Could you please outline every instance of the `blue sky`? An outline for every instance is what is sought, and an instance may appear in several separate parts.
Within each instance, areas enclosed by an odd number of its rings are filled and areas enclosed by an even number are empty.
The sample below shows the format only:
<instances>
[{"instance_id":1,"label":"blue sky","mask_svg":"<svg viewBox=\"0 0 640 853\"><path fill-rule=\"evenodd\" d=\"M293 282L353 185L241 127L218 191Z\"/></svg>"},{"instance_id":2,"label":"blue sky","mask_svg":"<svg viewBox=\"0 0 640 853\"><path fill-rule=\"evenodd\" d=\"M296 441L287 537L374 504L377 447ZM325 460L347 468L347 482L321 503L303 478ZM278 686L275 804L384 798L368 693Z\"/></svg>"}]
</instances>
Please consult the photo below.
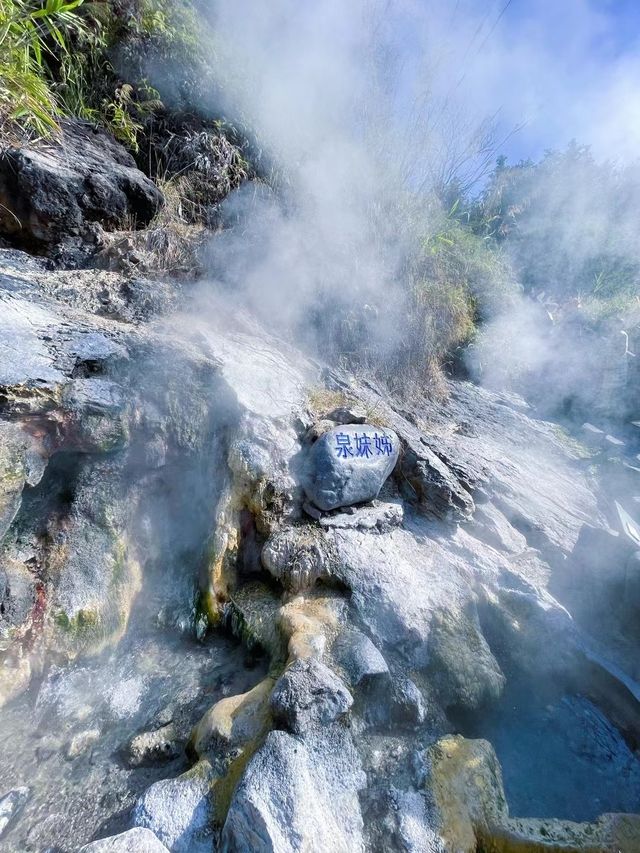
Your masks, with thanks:
<instances>
[{"instance_id":1,"label":"blue sky","mask_svg":"<svg viewBox=\"0 0 640 853\"><path fill-rule=\"evenodd\" d=\"M504 133L524 122L524 127L504 145L510 159L539 157L547 147L562 147L575 137L579 143L591 144L597 156L625 161L634 159L640 151L640 0L512 0L505 10L506 0L424 0L419 4L430 29L430 46L424 45L425 52L433 54L435 45L444 59L438 72L447 93L453 78L456 98L467 113L493 113L499 110L500 129Z\"/></svg>"}]
</instances>

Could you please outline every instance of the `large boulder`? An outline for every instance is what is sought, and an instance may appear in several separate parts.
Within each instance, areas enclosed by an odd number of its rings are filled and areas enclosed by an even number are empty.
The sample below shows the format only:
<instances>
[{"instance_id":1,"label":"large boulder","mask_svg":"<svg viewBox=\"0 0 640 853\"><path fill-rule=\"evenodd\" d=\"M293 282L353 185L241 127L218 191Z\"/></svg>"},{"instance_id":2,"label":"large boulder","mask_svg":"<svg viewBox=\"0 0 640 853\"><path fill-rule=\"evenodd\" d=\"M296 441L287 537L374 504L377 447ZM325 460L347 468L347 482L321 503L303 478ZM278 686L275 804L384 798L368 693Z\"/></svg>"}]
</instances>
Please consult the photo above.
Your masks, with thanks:
<instances>
[{"instance_id":1,"label":"large boulder","mask_svg":"<svg viewBox=\"0 0 640 853\"><path fill-rule=\"evenodd\" d=\"M325 726L347 713L354 702L351 695L339 677L321 662L314 659L299 659L290 665L277 682L271 697L271 707L275 721L296 734L301 734L314 726Z\"/></svg>"},{"instance_id":2,"label":"large boulder","mask_svg":"<svg viewBox=\"0 0 640 853\"><path fill-rule=\"evenodd\" d=\"M43 248L61 242L64 238L82 236L89 223L98 223L106 229L147 224L161 208L164 199L157 186L138 169L132 156L108 134L83 121L64 122L59 138L23 146L0 149L0 233L21 246Z\"/></svg>"},{"instance_id":3,"label":"large boulder","mask_svg":"<svg viewBox=\"0 0 640 853\"><path fill-rule=\"evenodd\" d=\"M195 774L186 774L176 779L162 780L151 785L139 799L134 809L133 816L134 826L149 829L173 853L210 853L213 843L211 825L213 814L213 807L208 780L204 778L200 778Z\"/></svg>"},{"instance_id":4,"label":"large boulder","mask_svg":"<svg viewBox=\"0 0 640 853\"><path fill-rule=\"evenodd\" d=\"M167 849L150 830L143 828L134 828L118 835L95 841L81 848L79 853L168 853Z\"/></svg>"},{"instance_id":5,"label":"large boulder","mask_svg":"<svg viewBox=\"0 0 640 853\"><path fill-rule=\"evenodd\" d=\"M359 425L350 424L334 428L321 435L312 446L309 453L305 484L305 491L310 502L320 510L329 511L337 508L365 502L377 498L382 486L395 467L399 454L399 442L396 432L367 424Z\"/></svg>"},{"instance_id":6,"label":"large boulder","mask_svg":"<svg viewBox=\"0 0 640 853\"><path fill-rule=\"evenodd\" d=\"M365 781L357 753L347 731L339 726L332 726L304 742L283 731L274 731L268 735L264 744L251 760L236 790L222 831L219 850L224 853L250 850L254 853L293 853L297 851L332 851L336 853L360 853L363 849L363 824L358 795Z\"/></svg>"}]
</instances>

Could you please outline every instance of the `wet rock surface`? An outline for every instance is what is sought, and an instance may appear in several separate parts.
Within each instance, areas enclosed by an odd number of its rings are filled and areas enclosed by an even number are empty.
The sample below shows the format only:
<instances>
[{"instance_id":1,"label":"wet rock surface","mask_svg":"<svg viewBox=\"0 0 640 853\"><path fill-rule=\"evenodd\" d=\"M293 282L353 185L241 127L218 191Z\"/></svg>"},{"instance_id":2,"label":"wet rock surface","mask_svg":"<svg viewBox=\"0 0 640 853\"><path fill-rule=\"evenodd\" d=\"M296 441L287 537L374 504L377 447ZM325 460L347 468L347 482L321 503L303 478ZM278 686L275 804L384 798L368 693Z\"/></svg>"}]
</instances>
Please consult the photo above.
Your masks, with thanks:
<instances>
[{"instance_id":1,"label":"wet rock surface","mask_svg":"<svg viewBox=\"0 0 640 853\"><path fill-rule=\"evenodd\" d=\"M6 800L3 842L9 852L44 849L204 851L395 850L558 849L638 850L637 818L599 814L603 810L640 811L636 749L640 735L640 675L633 622L637 547L619 527L599 478L622 459L595 463L590 451L513 400L463 382L450 382L446 399L399 404L371 383L319 366L213 299L210 318L176 312L178 289L103 272L91 276L47 271L39 260L0 250L0 637L0 725L7 791L30 790L21 811ZM582 792L592 811L563 816L555 804L542 814L547 773L565 774L559 765L538 763L524 798L505 739L514 723L502 710L522 677L535 685L556 684L560 695L534 711L510 740L530 745L543 720L569 745L578 740L586 776L596 783L611 756L627 770L627 791ZM346 402L311 412L310 395L319 383Z\"/></svg>"}]
</instances>

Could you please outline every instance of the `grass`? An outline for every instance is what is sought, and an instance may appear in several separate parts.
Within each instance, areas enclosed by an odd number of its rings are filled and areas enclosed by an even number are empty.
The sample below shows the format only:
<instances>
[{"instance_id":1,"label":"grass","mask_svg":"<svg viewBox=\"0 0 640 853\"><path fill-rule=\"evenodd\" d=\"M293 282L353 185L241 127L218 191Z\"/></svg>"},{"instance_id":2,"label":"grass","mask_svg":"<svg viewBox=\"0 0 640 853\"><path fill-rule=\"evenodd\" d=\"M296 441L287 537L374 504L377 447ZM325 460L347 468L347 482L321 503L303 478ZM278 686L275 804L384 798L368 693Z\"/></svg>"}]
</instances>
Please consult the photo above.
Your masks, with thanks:
<instances>
[{"instance_id":1,"label":"grass","mask_svg":"<svg viewBox=\"0 0 640 853\"><path fill-rule=\"evenodd\" d=\"M308 398L308 406L312 413L317 417L328 414L336 408L347 407L354 404L353 400L349 398L345 392L330 390L323 386L316 386L309 391Z\"/></svg>"},{"instance_id":2,"label":"grass","mask_svg":"<svg viewBox=\"0 0 640 853\"><path fill-rule=\"evenodd\" d=\"M118 14L112 2L90 2L83 0L0 0L0 143L15 144L27 137L45 137L58 132L60 119L69 116L81 118L102 126L133 151L137 151L149 119L162 105L159 93L135 69L136 62L125 60L125 77L113 67L114 46L127 47L130 60L134 57L144 67L144 54L151 49L171 63L181 54L183 64L196 57L203 61L195 12L189 0L178 4L163 0L139 0L134 15L126 18Z\"/></svg>"},{"instance_id":3,"label":"grass","mask_svg":"<svg viewBox=\"0 0 640 853\"><path fill-rule=\"evenodd\" d=\"M52 60L69 61L71 37L81 35L85 29L84 24L76 11L84 0L47 0L43 3L32 0L0 0L0 104L0 133L6 137L21 131L41 136L47 135L57 128L57 121L62 112L60 100L56 94L50 70Z\"/></svg>"}]
</instances>

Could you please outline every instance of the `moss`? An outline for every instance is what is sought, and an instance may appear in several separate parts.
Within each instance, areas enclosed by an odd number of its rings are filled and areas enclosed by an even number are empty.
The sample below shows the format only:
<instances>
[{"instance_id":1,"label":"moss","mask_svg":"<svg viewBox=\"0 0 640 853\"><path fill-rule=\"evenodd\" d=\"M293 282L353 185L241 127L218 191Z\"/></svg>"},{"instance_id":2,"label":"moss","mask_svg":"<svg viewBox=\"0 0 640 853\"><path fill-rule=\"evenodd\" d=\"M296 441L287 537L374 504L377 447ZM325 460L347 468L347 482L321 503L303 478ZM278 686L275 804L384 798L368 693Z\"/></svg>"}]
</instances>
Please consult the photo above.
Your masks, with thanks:
<instances>
[{"instance_id":1,"label":"moss","mask_svg":"<svg viewBox=\"0 0 640 853\"><path fill-rule=\"evenodd\" d=\"M61 629L64 633L74 637L78 637L88 632L95 633L100 629L101 623L99 615L93 610L80 609L72 618L64 611L57 612L54 617L54 621L57 627Z\"/></svg>"},{"instance_id":2,"label":"moss","mask_svg":"<svg viewBox=\"0 0 640 853\"><path fill-rule=\"evenodd\" d=\"M114 565L111 580L112 586L118 586L122 584L126 581L128 565L127 560L127 546L125 542L122 538L118 538L114 544L113 553Z\"/></svg>"},{"instance_id":3,"label":"moss","mask_svg":"<svg viewBox=\"0 0 640 853\"><path fill-rule=\"evenodd\" d=\"M215 820L218 825L222 826L226 819L234 793L241 779L250 760L263 744L266 738L266 733L246 744L243 750L230 764L225 776L217 780L214 784Z\"/></svg>"}]
</instances>

